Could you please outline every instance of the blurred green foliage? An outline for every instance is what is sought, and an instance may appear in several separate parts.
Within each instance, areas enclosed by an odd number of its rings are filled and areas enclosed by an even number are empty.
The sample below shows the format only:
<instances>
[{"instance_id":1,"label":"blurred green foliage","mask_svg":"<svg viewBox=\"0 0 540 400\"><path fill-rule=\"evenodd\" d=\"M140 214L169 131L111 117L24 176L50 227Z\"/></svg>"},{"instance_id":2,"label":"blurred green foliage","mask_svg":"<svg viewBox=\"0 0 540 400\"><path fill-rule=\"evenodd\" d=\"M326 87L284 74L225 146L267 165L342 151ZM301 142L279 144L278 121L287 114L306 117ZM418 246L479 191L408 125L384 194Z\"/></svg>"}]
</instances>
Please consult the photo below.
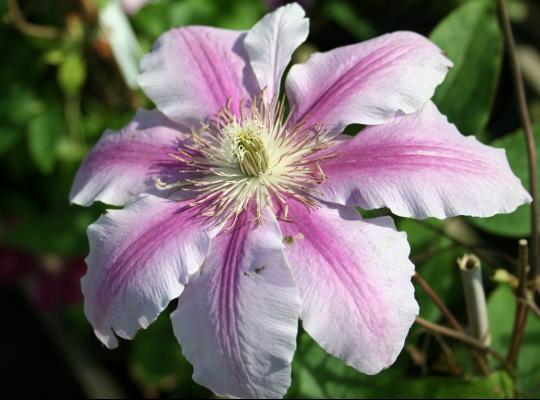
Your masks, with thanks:
<instances>
[{"instance_id":1,"label":"blurred green foliage","mask_svg":"<svg viewBox=\"0 0 540 400\"><path fill-rule=\"evenodd\" d=\"M519 207L513 214L503 214L488 218L477 218L471 219L475 225L491 233L504 236L525 237L530 234L530 208L526 205ZM515 174L519 177L525 187L529 189L528 170L529 170L526 145L523 139L524 135L523 130L518 130L492 142L491 145L505 150L510 165ZM537 150L540 151L540 125L535 125L533 128Z\"/></svg>"},{"instance_id":2,"label":"blurred green foliage","mask_svg":"<svg viewBox=\"0 0 540 400\"><path fill-rule=\"evenodd\" d=\"M441 112L447 116L450 122L455 123L463 134L482 134L489 118L502 60L503 42L502 34L498 24L494 2L490 0L475 0L464 4L458 8L437 25L429 37L447 54L454 64L443 83L438 87L433 100L438 106Z\"/></svg>"},{"instance_id":3,"label":"blurred green foliage","mask_svg":"<svg viewBox=\"0 0 540 400\"><path fill-rule=\"evenodd\" d=\"M398 225L398 229L407 233L407 237L411 247L417 255L417 259L412 259L418 272L436 292L446 305L455 305L463 297L460 288L461 284L458 271L455 267L455 261L461 254L462 250L453 245L449 239L439 235L434 235L433 230L427 227L431 226L440 228L442 224L436 220L429 220L428 226L421 225L412 220L402 219ZM420 307L420 316L432 321L437 321L442 317L439 309L424 291L418 290L415 295Z\"/></svg>"},{"instance_id":4,"label":"blurred green foliage","mask_svg":"<svg viewBox=\"0 0 540 400\"><path fill-rule=\"evenodd\" d=\"M0 51L4 56L0 68L0 248L24 253L40 260L56 257L84 257L87 252L86 227L102 213L105 205L99 204L86 208L68 206L68 194L77 166L105 129L118 129L128 122L138 107L153 107L140 91L131 89L124 79L115 55L99 23L99 7L106 7L109 0L18 0L17 4L27 23L52 29L52 36L22 22L11 10L12 0L0 0ZM316 49L321 51L363 40L393 30L411 29L427 35L445 51L455 64L444 83L437 90L433 101L464 134L476 134L484 142L506 149L511 167L525 185L528 179L525 146L516 111L511 78L503 62L503 44L493 0L363 0L304 1L312 22L309 40L298 52L295 59L302 59ZM492 373L486 377L472 376L470 353L464 345L436 337L415 325L402 353L394 366L373 377L362 375L327 354L302 331L293 365L293 383L288 395L292 398L409 397L449 398L539 396L540 369L537 344L540 337L540 320L530 315L515 381L494 360ZM94 377L107 376L126 392L132 396L205 398L211 394L191 380L192 371L175 340L166 311L152 326L115 352L101 351L79 306L56 310L63 330L78 339L77 346L87 349L97 371ZM148 51L157 37L172 27L199 24L246 30L279 1L229 0L154 0L128 19L142 51ZM461 321L467 321L456 259L467 250L439 232L447 232L448 223L432 220L421 223L398 218L398 229L407 232L417 270ZM479 247L492 257L484 269L488 279L494 267L513 271L516 248L515 239L529 234L529 208L525 205L512 214L483 219L460 219L459 229L450 233L472 248ZM486 278L493 348L504 354L508 346L516 301L508 285L496 286ZM534 0L511 0L510 5L518 39L539 50L540 5ZM62 395L63 382L54 371L33 371L30 351L23 345L13 350L30 374L40 373L59 383L53 396ZM445 323L440 311L418 286L416 292L421 316L433 322ZM9 377L8 388L20 381L19 392L40 393L40 389L27 384L28 377ZM540 104L540 94L528 85L530 104ZM86 364L67 359L67 370L85 369ZM540 144L540 125L535 128L536 140ZM84 387L76 373L68 376ZM36 336L54 335L44 331L32 333ZM450 359L444 349L450 348L454 359Z\"/></svg>"},{"instance_id":5,"label":"blurred green foliage","mask_svg":"<svg viewBox=\"0 0 540 400\"><path fill-rule=\"evenodd\" d=\"M540 357L538 357L538 345L540 338L540 320L531 315L526 326L523 342L517 365L518 385L517 389L522 397L527 398L537 398L540 394L540 381L539 377L540 361ZM492 338L492 347L497 350L503 352L507 349L510 339L512 331L512 325L507 322L512 321L515 314L514 296L511 289L508 285L501 285L492 292L488 302L488 314L491 326L490 330Z\"/></svg>"},{"instance_id":6,"label":"blurred green foliage","mask_svg":"<svg viewBox=\"0 0 540 400\"><path fill-rule=\"evenodd\" d=\"M310 339L305 333L300 336L299 345L293 368L293 386L289 392L290 397L309 398L511 398L514 391L514 385L509 375L505 372L495 372L485 378L455 378L427 377L420 379L411 379L406 376L406 358L402 355L391 368L382 372L375 376L362 375L339 360L328 355Z\"/></svg>"}]
</instances>

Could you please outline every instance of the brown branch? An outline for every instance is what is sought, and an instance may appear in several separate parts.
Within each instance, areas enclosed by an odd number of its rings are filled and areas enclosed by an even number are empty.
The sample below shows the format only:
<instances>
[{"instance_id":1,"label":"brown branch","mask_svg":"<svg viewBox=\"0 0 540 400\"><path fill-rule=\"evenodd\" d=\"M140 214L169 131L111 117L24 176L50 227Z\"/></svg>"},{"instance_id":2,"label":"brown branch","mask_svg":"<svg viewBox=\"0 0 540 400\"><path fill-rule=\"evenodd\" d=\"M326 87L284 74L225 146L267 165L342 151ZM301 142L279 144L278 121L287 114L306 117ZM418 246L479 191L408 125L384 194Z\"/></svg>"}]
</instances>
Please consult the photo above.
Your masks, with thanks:
<instances>
[{"instance_id":1,"label":"brown branch","mask_svg":"<svg viewBox=\"0 0 540 400\"><path fill-rule=\"evenodd\" d=\"M448 364L454 375L463 375L463 371L457 363L451 348L446 342L441 334L435 332L431 332L431 334L436 340L447 359Z\"/></svg>"},{"instance_id":2,"label":"brown branch","mask_svg":"<svg viewBox=\"0 0 540 400\"><path fill-rule=\"evenodd\" d=\"M440 298L427 282L416 271L413 278L426 293L440 310L454 329L454 331L466 335L465 331L461 325L457 320L449 309L445 305ZM485 376L489 371L489 364L486 358L482 356L479 352L475 352L474 357L477 362L479 369Z\"/></svg>"},{"instance_id":3,"label":"brown branch","mask_svg":"<svg viewBox=\"0 0 540 400\"><path fill-rule=\"evenodd\" d=\"M538 201L536 153L535 141L528 111L524 85L518 60L515 43L505 0L498 0L501 23L506 41L508 54L515 83L515 88L518 101L520 115L526 139L529 170L529 176L530 190L532 198L531 207L531 258L530 281L535 282L538 274L540 257L540 246L538 228Z\"/></svg>"},{"instance_id":4,"label":"brown branch","mask_svg":"<svg viewBox=\"0 0 540 400\"><path fill-rule=\"evenodd\" d=\"M441 325L433 323L420 317L416 317L415 322L426 330L440 334L461 342L473 348L493 355L505 368L512 376L516 376L513 369L506 361L502 355L492 348L486 345L481 341L469 335Z\"/></svg>"},{"instance_id":5,"label":"brown branch","mask_svg":"<svg viewBox=\"0 0 540 400\"><path fill-rule=\"evenodd\" d=\"M82 10L84 18L89 25L93 26L97 25L98 21L98 9L94 0L79 0L80 6Z\"/></svg>"},{"instance_id":6,"label":"brown branch","mask_svg":"<svg viewBox=\"0 0 540 400\"><path fill-rule=\"evenodd\" d=\"M13 26L21 32L29 36L45 39L59 39L62 35L62 31L58 28L31 23L27 21L18 4L17 0L9 0L8 7L9 16Z\"/></svg>"},{"instance_id":7,"label":"brown branch","mask_svg":"<svg viewBox=\"0 0 540 400\"><path fill-rule=\"evenodd\" d=\"M456 330L463 333L465 332L463 328L448 308L444 304L440 298L427 282L416 272L414 273L413 278L430 298L434 303L441 311L452 327Z\"/></svg>"},{"instance_id":8,"label":"brown branch","mask_svg":"<svg viewBox=\"0 0 540 400\"><path fill-rule=\"evenodd\" d=\"M523 239L519 241L519 266L518 277L519 281L516 295L518 300L516 306L516 312L510 345L508 351L507 362L515 367L524 332L528 314L527 295L527 278L528 256L528 246L526 240Z\"/></svg>"},{"instance_id":9,"label":"brown branch","mask_svg":"<svg viewBox=\"0 0 540 400\"><path fill-rule=\"evenodd\" d=\"M436 248L431 248L421 253L411 256L411 261L416 265L424 262L434 257L445 253L453 250L457 247L455 243L450 243L450 244Z\"/></svg>"}]
</instances>

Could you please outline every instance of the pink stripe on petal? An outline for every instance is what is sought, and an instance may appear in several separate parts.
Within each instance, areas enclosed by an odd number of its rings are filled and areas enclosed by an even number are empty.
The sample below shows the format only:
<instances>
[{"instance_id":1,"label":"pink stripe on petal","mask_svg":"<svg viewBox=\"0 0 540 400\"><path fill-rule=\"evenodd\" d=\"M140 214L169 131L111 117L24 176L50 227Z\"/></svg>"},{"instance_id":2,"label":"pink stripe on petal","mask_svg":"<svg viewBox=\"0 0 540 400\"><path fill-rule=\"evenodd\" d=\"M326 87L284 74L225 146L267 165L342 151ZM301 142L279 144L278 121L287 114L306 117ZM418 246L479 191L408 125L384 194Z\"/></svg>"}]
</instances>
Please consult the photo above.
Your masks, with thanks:
<instances>
[{"instance_id":1,"label":"pink stripe on petal","mask_svg":"<svg viewBox=\"0 0 540 400\"><path fill-rule=\"evenodd\" d=\"M161 111L171 119L192 126L198 127L201 121L213 116L230 100L233 111L238 112L239 102L258 92L258 86L248 61L243 44L245 33L222 29L196 26L170 30L161 36L150 53L145 56L141 62L140 86Z\"/></svg>"},{"instance_id":2,"label":"pink stripe on petal","mask_svg":"<svg viewBox=\"0 0 540 400\"><path fill-rule=\"evenodd\" d=\"M296 344L298 317L300 312L298 294L283 254L282 236L272 213L266 212L264 216L265 221L261 226L242 213L234 230L222 232L213 240L210 254L199 274L193 277L179 300L178 310L172 315L174 331L186 357L194 366L194 380L222 396L249 398L282 398L290 383L291 363Z\"/></svg>"},{"instance_id":3,"label":"pink stripe on petal","mask_svg":"<svg viewBox=\"0 0 540 400\"><path fill-rule=\"evenodd\" d=\"M530 197L510 168L503 150L493 148L482 144L473 137L465 137L438 111L433 103L428 102L423 109L414 114L398 118L384 125L366 128L353 138L339 143L328 151L336 156L323 162L323 169L328 179L319 188L325 200L342 204L358 206L368 209L388 207L396 214L408 217L423 218L431 216L441 218L459 215L468 215L486 217L497 213L512 212L520 205L530 201Z\"/></svg>"},{"instance_id":4,"label":"pink stripe on petal","mask_svg":"<svg viewBox=\"0 0 540 400\"><path fill-rule=\"evenodd\" d=\"M88 232L90 247L90 253L86 260L88 271L82 280L82 288L85 300L85 312L98 338L109 348L117 347L118 342L114 334L130 340L140 328L146 328L159 314L171 300L179 296L188 280L188 276L198 270L207 256L213 233L197 215L196 211L185 203L172 201L147 195L137 197L122 210L110 210L89 227Z\"/></svg>"},{"instance_id":5,"label":"pink stripe on petal","mask_svg":"<svg viewBox=\"0 0 540 400\"><path fill-rule=\"evenodd\" d=\"M168 154L175 151L186 139L186 135L180 131L181 127L169 120L159 112L155 110L151 111L140 110L132 122L119 132L106 131L102 137L85 159L77 172L70 194L70 202L77 204L87 206L96 201L114 205L123 205L130 197L142 192L154 191L156 178L160 178L165 181L177 180L181 175L177 172L181 165Z\"/></svg>"},{"instance_id":6,"label":"pink stripe on petal","mask_svg":"<svg viewBox=\"0 0 540 400\"><path fill-rule=\"evenodd\" d=\"M374 374L391 365L403 348L405 338L418 312L418 306L414 298L414 290L411 280L414 268L408 257L410 250L404 233L397 232L390 217L362 221L354 209L342 207L332 209L325 207L312 211L294 202L290 202L289 216L293 222L280 222L286 245L285 254L290 265L302 302L302 321L304 329L329 353L341 359L361 372Z\"/></svg>"},{"instance_id":7,"label":"pink stripe on petal","mask_svg":"<svg viewBox=\"0 0 540 400\"><path fill-rule=\"evenodd\" d=\"M410 32L394 32L358 44L338 48L325 53L314 54L305 64L296 65L292 67L286 82L286 91L291 104L294 108L293 121L304 120L308 126L320 123L338 135L348 124L357 123L369 125L381 124L399 115L416 111L432 96L437 85L441 83L452 63L442 54L440 49L423 36Z\"/></svg>"}]
</instances>

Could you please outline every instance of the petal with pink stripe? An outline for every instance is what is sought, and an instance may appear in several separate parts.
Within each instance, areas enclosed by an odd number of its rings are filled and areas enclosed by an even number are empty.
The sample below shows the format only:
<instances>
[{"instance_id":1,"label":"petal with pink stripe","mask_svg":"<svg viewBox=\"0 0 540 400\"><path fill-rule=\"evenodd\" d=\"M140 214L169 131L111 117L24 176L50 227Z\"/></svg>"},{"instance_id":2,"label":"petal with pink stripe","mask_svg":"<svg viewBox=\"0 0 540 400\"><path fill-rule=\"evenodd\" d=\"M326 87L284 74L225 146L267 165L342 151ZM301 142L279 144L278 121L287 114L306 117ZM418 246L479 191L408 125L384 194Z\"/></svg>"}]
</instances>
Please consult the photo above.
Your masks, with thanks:
<instances>
[{"instance_id":1,"label":"petal with pink stripe","mask_svg":"<svg viewBox=\"0 0 540 400\"><path fill-rule=\"evenodd\" d=\"M281 398L286 392L291 380L291 363L296 344L297 325L300 311L298 294L283 253L282 237L274 216L267 211L263 225L251 220L243 213L232 231L222 232L213 240L210 255L198 274L192 278L179 300L178 308L172 316L174 331L186 357L194 366L194 380L222 396L246 398Z\"/></svg>"},{"instance_id":2,"label":"petal with pink stripe","mask_svg":"<svg viewBox=\"0 0 540 400\"><path fill-rule=\"evenodd\" d=\"M140 195L120 210L110 210L88 228L90 252L86 260L88 267L87 273L82 279L82 289L84 297L84 307L87 318L92 324L96 335L109 349L119 345L115 334L126 339L133 338L138 329L147 327L171 301L179 296L188 280L188 276L198 270L207 256L213 233L197 215L196 211L185 203L167 200L150 195Z\"/></svg>"},{"instance_id":3,"label":"petal with pink stripe","mask_svg":"<svg viewBox=\"0 0 540 400\"><path fill-rule=\"evenodd\" d=\"M343 207L333 209L325 207L315 210L309 210L304 206L290 202L289 215L293 222L280 222L286 245L285 253L299 291L302 303L302 323L304 328L316 342L328 352L360 371L369 374L374 374L391 365L403 348L405 339L418 311L411 278L415 268L408 258L410 249L405 234L396 231L392 220L388 217L366 220L362 220L354 209Z\"/></svg>"},{"instance_id":4,"label":"petal with pink stripe","mask_svg":"<svg viewBox=\"0 0 540 400\"><path fill-rule=\"evenodd\" d=\"M381 124L399 115L414 112L433 96L436 86L442 82L452 63L444 56L439 48L423 36L410 32L398 32L378 37L358 44L342 47L323 53L317 53L311 56L306 63L292 66L286 81L287 96L294 110L292 122L304 121L307 126L321 124L338 135L348 125L354 123L369 125Z\"/></svg>"},{"instance_id":5,"label":"petal with pink stripe","mask_svg":"<svg viewBox=\"0 0 540 400\"><path fill-rule=\"evenodd\" d=\"M114 205L123 205L130 197L143 192L154 191L156 179L176 181L181 177L178 171L180 166L178 161L174 160L169 154L175 151L186 139L186 135L181 132L181 127L169 120L157 110L150 111L140 110L132 122L119 132L106 131L98 142L82 163L76 175L70 194L70 202L77 204L87 206L96 201Z\"/></svg>"},{"instance_id":6,"label":"petal with pink stripe","mask_svg":"<svg viewBox=\"0 0 540 400\"><path fill-rule=\"evenodd\" d=\"M213 116L230 101L233 112L239 112L239 103L258 91L256 80L247 58L243 43L246 33L222 29L196 26L170 30L162 35L157 41L152 51L142 59L139 83L142 89L163 113L173 120L197 128L201 121Z\"/></svg>"},{"instance_id":7,"label":"petal with pink stripe","mask_svg":"<svg viewBox=\"0 0 540 400\"><path fill-rule=\"evenodd\" d=\"M471 136L463 136L437 109L430 101L417 113L401 117L380 126L367 127L352 139L342 141L328 151L336 155L322 163L327 179L320 189L325 200L370 209L388 207L397 215L416 218L434 217L443 218L458 215L486 217L499 213L513 212L519 205L530 202L530 196L510 169L504 150L484 145Z\"/></svg>"}]
</instances>

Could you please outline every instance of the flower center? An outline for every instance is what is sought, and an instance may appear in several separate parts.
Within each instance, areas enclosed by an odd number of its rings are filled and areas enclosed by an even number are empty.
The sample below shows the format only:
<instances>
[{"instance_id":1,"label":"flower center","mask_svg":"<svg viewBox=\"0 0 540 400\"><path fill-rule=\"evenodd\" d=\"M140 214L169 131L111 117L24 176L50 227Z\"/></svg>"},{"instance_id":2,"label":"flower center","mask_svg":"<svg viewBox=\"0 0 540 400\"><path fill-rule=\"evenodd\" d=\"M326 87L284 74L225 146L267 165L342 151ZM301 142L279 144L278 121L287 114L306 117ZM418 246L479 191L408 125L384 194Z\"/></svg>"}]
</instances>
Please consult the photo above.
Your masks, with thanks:
<instances>
[{"instance_id":1,"label":"flower center","mask_svg":"<svg viewBox=\"0 0 540 400\"><path fill-rule=\"evenodd\" d=\"M256 120L248 119L240 125L235 122L226 126L222 130L223 135L228 143L234 161L245 175L249 177L257 177L267 172L269 164L269 158L263 138L264 134L264 125Z\"/></svg>"},{"instance_id":2,"label":"flower center","mask_svg":"<svg viewBox=\"0 0 540 400\"><path fill-rule=\"evenodd\" d=\"M186 174L186 178L173 183L156 182L158 188L184 191L192 199L188 206L200 208L200 216L212 218L216 226L229 221L233 226L238 215L246 210L254 210L255 219L262 221L263 208L269 208L283 219L288 219L288 200L293 199L315 208L319 202L316 198L317 187L325 178L321 165L323 160L334 155L321 151L333 144L333 139L322 126L305 127L301 123L291 124L285 114L283 102L265 104L262 92L249 100L250 105L241 104L240 115L233 113L228 104L218 112L214 118L201 124L201 129L192 131L191 140L185 143L174 153L169 154L181 165L180 173Z\"/></svg>"}]
</instances>

